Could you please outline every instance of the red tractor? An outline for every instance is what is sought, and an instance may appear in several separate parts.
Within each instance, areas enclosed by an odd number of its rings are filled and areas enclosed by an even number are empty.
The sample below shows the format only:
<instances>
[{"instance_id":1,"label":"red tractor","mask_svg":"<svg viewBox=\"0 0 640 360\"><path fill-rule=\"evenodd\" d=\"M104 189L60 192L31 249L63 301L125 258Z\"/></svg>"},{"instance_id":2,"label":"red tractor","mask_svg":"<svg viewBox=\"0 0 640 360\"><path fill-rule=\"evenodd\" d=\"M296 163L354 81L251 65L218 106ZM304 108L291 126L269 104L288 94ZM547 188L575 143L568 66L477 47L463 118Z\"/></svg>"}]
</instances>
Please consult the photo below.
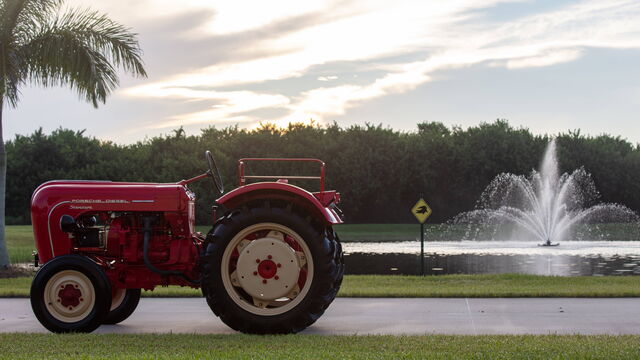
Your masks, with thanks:
<instances>
[{"instance_id":1,"label":"red tractor","mask_svg":"<svg viewBox=\"0 0 640 360\"><path fill-rule=\"evenodd\" d=\"M102 324L116 324L130 316L138 304L142 289L152 290L157 286L179 285L200 288L210 308L232 329L249 333L293 333L304 329L316 321L334 299L340 287L344 271L341 245L332 225L342 223L337 203L341 199L337 191L324 191L325 163L316 159L240 159L238 165L239 187L218 198L212 212L215 223L206 236L195 231L195 195L186 185L207 177L212 178L217 191L223 193L222 180L211 153L206 151L209 171L201 175L174 183L137 183L98 181L51 181L38 186L32 197L32 221L37 250L36 263L42 264L31 285L31 305L38 320L51 332L91 332ZM256 161L316 162L320 167L320 176L245 176L245 164ZM320 180L320 191L312 193L288 183L288 179ZM246 184L247 179L271 180Z\"/></svg>"}]
</instances>

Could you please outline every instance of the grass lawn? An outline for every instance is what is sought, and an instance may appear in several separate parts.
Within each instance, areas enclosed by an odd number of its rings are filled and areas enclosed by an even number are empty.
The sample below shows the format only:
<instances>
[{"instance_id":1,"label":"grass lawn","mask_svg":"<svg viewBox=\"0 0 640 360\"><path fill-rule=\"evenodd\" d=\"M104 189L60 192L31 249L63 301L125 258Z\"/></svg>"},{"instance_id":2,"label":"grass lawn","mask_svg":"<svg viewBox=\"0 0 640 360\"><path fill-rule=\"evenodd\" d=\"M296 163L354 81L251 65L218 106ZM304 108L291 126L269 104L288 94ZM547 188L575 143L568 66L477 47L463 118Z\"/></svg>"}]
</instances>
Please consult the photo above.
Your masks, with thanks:
<instances>
[{"instance_id":1,"label":"grass lawn","mask_svg":"<svg viewBox=\"0 0 640 360\"><path fill-rule=\"evenodd\" d=\"M6 227L5 234L9 253L10 263L18 263L33 262L33 258L32 253L35 249L33 234L31 225L10 225Z\"/></svg>"},{"instance_id":2,"label":"grass lawn","mask_svg":"<svg viewBox=\"0 0 640 360\"><path fill-rule=\"evenodd\" d=\"M423 359L628 359L640 359L640 336L582 336L578 335L512 336L453 336L435 335L413 336L337 336L303 335L267 336L236 335L148 334L139 335L127 334L80 334L64 335L42 334L0 334L0 358L22 359L75 358L89 359L93 358L114 359L146 358L213 359Z\"/></svg>"},{"instance_id":3,"label":"grass lawn","mask_svg":"<svg viewBox=\"0 0 640 360\"><path fill-rule=\"evenodd\" d=\"M640 297L640 276L575 277L555 277L513 274L499 274L495 275L447 275L422 277L418 276L378 275L346 275L338 296L344 297ZM0 297L28 297L31 281L31 277L0 279ZM201 290L171 286L173 287L158 288L151 292L144 292L142 296L169 297L201 297Z\"/></svg>"},{"instance_id":4,"label":"grass lawn","mask_svg":"<svg viewBox=\"0 0 640 360\"><path fill-rule=\"evenodd\" d=\"M381 241L408 241L420 239L420 224L415 224L342 224L335 227L342 241L349 242L357 242L368 241L372 242Z\"/></svg>"}]
</instances>

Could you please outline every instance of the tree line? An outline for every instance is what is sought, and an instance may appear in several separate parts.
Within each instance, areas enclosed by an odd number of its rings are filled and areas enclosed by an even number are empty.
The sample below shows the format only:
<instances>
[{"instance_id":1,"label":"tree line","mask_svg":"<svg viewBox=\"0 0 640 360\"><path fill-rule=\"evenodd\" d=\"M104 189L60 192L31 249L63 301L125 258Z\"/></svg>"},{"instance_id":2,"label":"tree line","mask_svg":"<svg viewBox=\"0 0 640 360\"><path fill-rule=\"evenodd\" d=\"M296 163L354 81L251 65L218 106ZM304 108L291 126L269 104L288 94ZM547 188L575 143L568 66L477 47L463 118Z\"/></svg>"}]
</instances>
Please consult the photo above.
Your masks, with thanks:
<instances>
[{"instance_id":1,"label":"tree line","mask_svg":"<svg viewBox=\"0 0 640 360\"><path fill-rule=\"evenodd\" d=\"M349 223L386 223L415 221L409 210L421 194L434 210L430 222L442 222L474 207L482 191L497 174L504 172L528 174L537 167L550 137L546 135L535 135L525 128L515 128L503 119L468 128L449 127L437 122L418 123L416 131L399 131L380 125L356 125L343 127L335 123L325 126L314 124L291 124L285 129L267 123L252 131L236 127L202 129L199 135L187 135L182 128L169 134L126 145L96 139L78 131L59 129L47 135L40 129L27 136L19 135L6 142L7 160L7 196L6 211L8 224L30 224L30 196L38 185L51 179L92 179L122 181L173 182L200 174L208 168L202 154L208 149L212 151L228 191L237 185L237 159L245 157L312 157L324 160L327 165L327 188L338 190L342 195L342 208ZM561 171L571 171L582 166L591 174L601 195L599 201L621 203L636 211L640 210L640 147L621 138L608 135L586 136L576 130L556 135ZM247 173L275 175L292 174L317 175L317 167L306 164L269 164L247 164ZM205 180L191 186L198 196L198 224L208 224L211 203L216 196L211 181ZM317 189L317 182L304 181L295 183L313 190Z\"/></svg>"}]
</instances>

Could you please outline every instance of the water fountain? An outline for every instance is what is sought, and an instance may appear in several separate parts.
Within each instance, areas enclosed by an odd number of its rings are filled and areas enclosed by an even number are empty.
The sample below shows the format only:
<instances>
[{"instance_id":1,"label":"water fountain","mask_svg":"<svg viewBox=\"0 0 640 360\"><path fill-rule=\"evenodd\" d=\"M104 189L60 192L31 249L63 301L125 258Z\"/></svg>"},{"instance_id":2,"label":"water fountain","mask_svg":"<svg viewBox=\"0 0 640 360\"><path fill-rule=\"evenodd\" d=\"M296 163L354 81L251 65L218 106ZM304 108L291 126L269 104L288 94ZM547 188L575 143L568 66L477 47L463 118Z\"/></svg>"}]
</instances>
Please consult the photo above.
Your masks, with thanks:
<instances>
[{"instance_id":1,"label":"water fountain","mask_svg":"<svg viewBox=\"0 0 640 360\"><path fill-rule=\"evenodd\" d=\"M475 210L458 215L449 223L428 227L425 246L427 275L471 273L476 274L493 273L519 273L560 276L620 275L640 275L640 223L636 214L624 205L598 203L599 196L592 178L583 167L561 175L556 152L556 141L552 140L548 145L539 168L528 176L505 173L496 176L482 194ZM417 238L413 241L344 243L346 270L353 274L419 274L421 260ZM529 241L543 245L534 248Z\"/></svg>"},{"instance_id":2,"label":"water fountain","mask_svg":"<svg viewBox=\"0 0 640 360\"><path fill-rule=\"evenodd\" d=\"M498 231L514 224L515 233L510 238L520 239L532 236L541 242L540 246L557 246L561 240L565 240L570 231L578 224L597 222L629 222L638 220L637 216L631 209L619 204L598 204L590 206L599 197L591 176L583 167L569 173L560 174L557 158L555 138L547 146L539 171L533 171L529 177L507 173L500 174L490 183L481 196L476 210L461 214L454 219L455 224L467 223L478 229L488 225Z\"/></svg>"}]
</instances>

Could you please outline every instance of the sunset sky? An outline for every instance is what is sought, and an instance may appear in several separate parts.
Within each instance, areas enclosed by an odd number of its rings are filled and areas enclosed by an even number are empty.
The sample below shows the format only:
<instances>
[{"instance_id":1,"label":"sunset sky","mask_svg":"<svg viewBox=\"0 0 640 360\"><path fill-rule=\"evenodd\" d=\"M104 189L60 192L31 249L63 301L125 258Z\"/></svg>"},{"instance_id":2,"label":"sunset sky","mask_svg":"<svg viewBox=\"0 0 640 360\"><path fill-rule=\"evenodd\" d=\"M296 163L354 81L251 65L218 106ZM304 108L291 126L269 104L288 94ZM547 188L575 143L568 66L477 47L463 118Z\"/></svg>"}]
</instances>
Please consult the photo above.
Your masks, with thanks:
<instances>
[{"instance_id":1,"label":"sunset sky","mask_svg":"<svg viewBox=\"0 0 640 360\"><path fill-rule=\"evenodd\" d=\"M341 125L379 123L400 130L415 130L417 122L434 121L465 127L506 117L515 126L524 126L536 133L553 133L575 129L595 135L605 132L640 143L640 0L563 1L559 0L527 1L468 0L428 1L332 1L74 0L68 6L97 9L138 32L149 76L146 80L122 76L120 88L97 110L66 88L23 88L19 108L5 113L5 138L30 133L41 126L47 132L62 126L123 144L166 133L181 126L192 135L211 125L222 127L237 124L248 129L266 121L282 125L314 119L321 123L336 121Z\"/></svg>"}]
</instances>

